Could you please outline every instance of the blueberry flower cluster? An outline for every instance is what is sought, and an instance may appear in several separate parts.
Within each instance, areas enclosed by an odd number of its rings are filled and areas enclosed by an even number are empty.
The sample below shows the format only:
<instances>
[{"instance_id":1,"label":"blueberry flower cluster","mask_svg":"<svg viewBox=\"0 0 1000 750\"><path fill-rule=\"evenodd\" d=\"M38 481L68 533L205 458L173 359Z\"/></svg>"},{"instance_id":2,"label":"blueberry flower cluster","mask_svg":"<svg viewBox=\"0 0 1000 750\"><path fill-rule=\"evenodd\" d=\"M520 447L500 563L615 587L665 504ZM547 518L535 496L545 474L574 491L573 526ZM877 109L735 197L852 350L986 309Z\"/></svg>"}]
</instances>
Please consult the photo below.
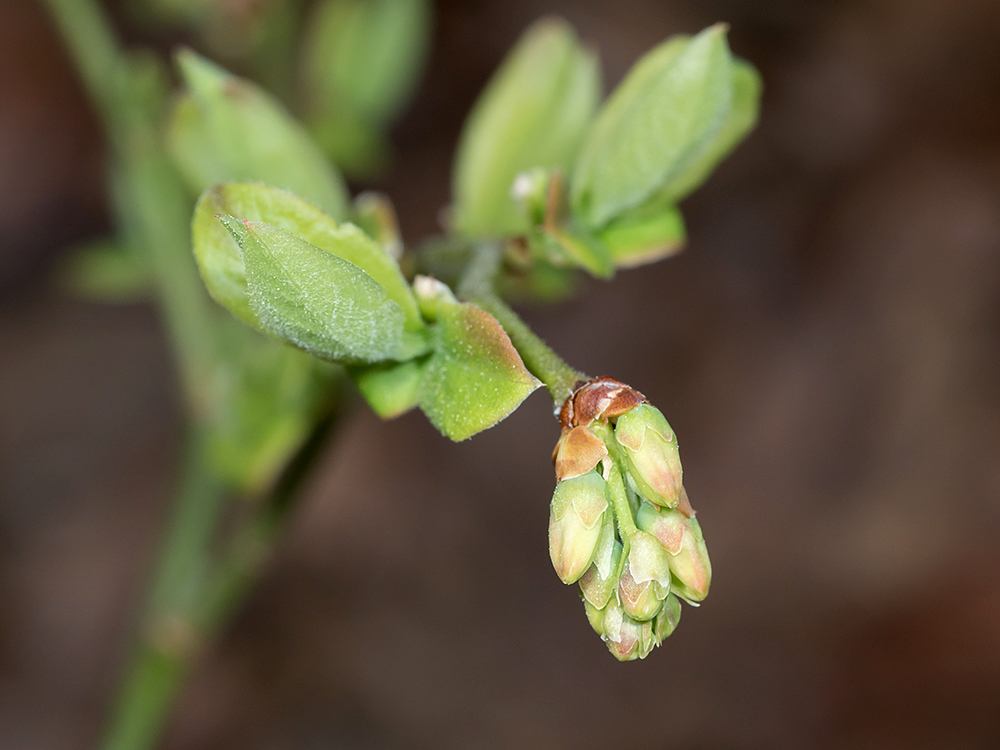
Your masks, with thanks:
<instances>
[{"instance_id":1,"label":"blueberry flower cluster","mask_svg":"<svg viewBox=\"0 0 1000 750\"><path fill-rule=\"evenodd\" d=\"M616 658L625 661L644 658L675 630L680 616L680 598L694 605L707 597L711 579L711 567L704 539L682 481L682 470L676 437L663 415L636 390L612 378L600 377L579 385L563 404L560 414L562 433L552 457L558 482L552 499L549 529L550 557L558 575L565 584L578 583L589 621Z\"/></svg>"}]
</instances>

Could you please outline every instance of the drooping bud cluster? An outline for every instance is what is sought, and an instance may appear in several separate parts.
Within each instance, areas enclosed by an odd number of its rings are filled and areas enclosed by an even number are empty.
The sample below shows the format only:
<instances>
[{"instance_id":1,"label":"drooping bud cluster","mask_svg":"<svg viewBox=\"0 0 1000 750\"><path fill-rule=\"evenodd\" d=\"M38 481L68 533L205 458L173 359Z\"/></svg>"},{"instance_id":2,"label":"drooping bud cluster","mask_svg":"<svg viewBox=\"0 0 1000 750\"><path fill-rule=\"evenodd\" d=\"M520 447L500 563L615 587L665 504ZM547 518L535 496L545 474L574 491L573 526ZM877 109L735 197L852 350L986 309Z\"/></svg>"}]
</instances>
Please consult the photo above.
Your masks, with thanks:
<instances>
[{"instance_id":1,"label":"drooping bud cluster","mask_svg":"<svg viewBox=\"0 0 1000 750\"><path fill-rule=\"evenodd\" d=\"M685 490L676 437L660 411L649 404L643 394L612 378L600 377L580 385L565 402L559 416L563 431L552 456L558 482L552 501L549 528L550 555L557 574L566 585L578 582L588 619L615 657L623 661L644 657L674 631L680 617L680 598L693 604L706 598L711 580L711 567L704 539Z\"/></svg>"}]
</instances>

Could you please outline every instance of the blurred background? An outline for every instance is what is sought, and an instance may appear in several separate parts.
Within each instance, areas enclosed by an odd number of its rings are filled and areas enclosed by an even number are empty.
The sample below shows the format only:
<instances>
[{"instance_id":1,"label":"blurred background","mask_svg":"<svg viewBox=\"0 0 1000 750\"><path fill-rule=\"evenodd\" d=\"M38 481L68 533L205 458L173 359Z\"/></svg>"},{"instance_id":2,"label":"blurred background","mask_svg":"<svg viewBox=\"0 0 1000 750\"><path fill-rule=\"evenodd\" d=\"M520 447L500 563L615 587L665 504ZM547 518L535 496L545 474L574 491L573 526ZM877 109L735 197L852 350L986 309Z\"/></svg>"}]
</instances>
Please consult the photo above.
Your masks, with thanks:
<instances>
[{"instance_id":1,"label":"blurred background","mask_svg":"<svg viewBox=\"0 0 1000 750\"><path fill-rule=\"evenodd\" d=\"M525 26L542 14L562 14L600 51L609 89L642 53L668 35L727 20L733 51L758 65L766 85L760 127L685 206L691 240L679 257L587 287L568 304L524 310L535 329L574 365L634 384L663 410L682 439L686 483L710 545L715 574L712 596L646 661L619 665L589 629L575 589L562 586L550 567L546 538L556 426L540 393L495 429L461 445L442 439L418 412L385 424L363 407L353 412L334 437L283 546L219 645L203 656L182 699L166 748L539 748L619 746L638 748L987 748L1000 746L1000 7L994 0L883 0L844 2L641 0L557 2L437 1L433 51L414 103L390 134L396 158L382 177L352 184L389 193L408 241L436 231L438 211L449 202L449 165L463 117L491 72ZM3 0L0 17L0 747L11 750L90 748L96 741L128 650L125 645L166 521L181 428L176 382L155 311L144 304L101 305L70 299L52 284L54 269L66 247L108 233L103 136L48 16L35 0ZM112 5L124 38L167 51L184 36L154 30Z\"/></svg>"}]
</instances>

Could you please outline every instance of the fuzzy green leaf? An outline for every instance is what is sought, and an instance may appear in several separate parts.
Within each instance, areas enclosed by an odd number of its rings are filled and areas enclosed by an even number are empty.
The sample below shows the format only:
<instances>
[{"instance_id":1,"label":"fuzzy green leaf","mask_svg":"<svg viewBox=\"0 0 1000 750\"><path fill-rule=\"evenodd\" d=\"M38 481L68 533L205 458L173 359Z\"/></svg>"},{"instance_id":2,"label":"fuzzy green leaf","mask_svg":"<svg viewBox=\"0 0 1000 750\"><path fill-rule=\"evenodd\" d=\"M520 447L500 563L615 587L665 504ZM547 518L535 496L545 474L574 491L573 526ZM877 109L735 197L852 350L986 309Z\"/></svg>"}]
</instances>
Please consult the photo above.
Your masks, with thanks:
<instances>
[{"instance_id":1,"label":"fuzzy green leaf","mask_svg":"<svg viewBox=\"0 0 1000 750\"><path fill-rule=\"evenodd\" d=\"M444 435L456 441L464 440L492 426L507 416L531 393L542 384L527 369L506 333L494 317L471 303L443 303L438 304L434 351L427 364L420 390L419 405L430 420Z\"/></svg>"},{"instance_id":2,"label":"fuzzy green leaf","mask_svg":"<svg viewBox=\"0 0 1000 750\"><path fill-rule=\"evenodd\" d=\"M699 158L694 161L685 169L672 178L662 191L664 199L672 203L678 202L702 185L716 167L743 139L757 124L763 84L760 75L751 63L740 59L734 59L732 65L732 101L728 114L711 142Z\"/></svg>"},{"instance_id":3,"label":"fuzzy green leaf","mask_svg":"<svg viewBox=\"0 0 1000 750\"><path fill-rule=\"evenodd\" d=\"M596 57L582 47L571 27L559 19L543 19L528 29L490 81L466 122L460 141L453 178L453 220L455 231L468 236L491 236L523 232L528 225L509 195L513 181L520 172L536 167L556 168L567 172L575 157L585 129L591 120L600 96L600 70Z\"/></svg>"},{"instance_id":4,"label":"fuzzy green leaf","mask_svg":"<svg viewBox=\"0 0 1000 750\"><path fill-rule=\"evenodd\" d=\"M189 50L178 53L177 60L187 91L177 102L168 129L168 144L177 166L193 189L199 192L214 184L232 181L258 180L295 191L337 219L345 217L347 210L347 191L341 178L303 128L273 96L249 81L232 75L220 67Z\"/></svg>"},{"instance_id":5,"label":"fuzzy green leaf","mask_svg":"<svg viewBox=\"0 0 1000 750\"><path fill-rule=\"evenodd\" d=\"M575 164L571 182L571 204L574 215L592 228L598 228L625 211L643 203L703 155L719 130L730 108L732 82L731 59L725 37L725 27L716 24L691 39L673 38L651 51L637 63L606 103L587 135Z\"/></svg>"},{"instance_id":6,"label":"fuzzy green leaf","mask_svg":"<svg viewBox=\"0 0 1000 750\"><path fill-rule=\"evenodd\" d=\"M310 243L296 235L272 225L224 216L220 218L237 242L245 265L250 307L264 330L289 341L324 359L343 362L370 362L410 358L420 351L419 335L404 335L405 316L399 304L387 296L386 289L356 265Z\"/></svg>"},{"instance_id":7,"label":"fuzzy green leaf","mask_svg":"<svg viewBox=\"0 0 1000 750\"><path fill-rule=\"evenodd\" d=\"M396 262L375 242L353 225L339 225L315 206L288 191L257 183L231 183L215 186L203 194L196 207L192 226L194 251L204 280L213 298L246 322L259 327L256 314L249 303L243 258L233 236L215 217L223 215L269 224L299 236L304 240L357 266L384 288L390 299L398 303L405 316L405 330L415 332L424 328L414 297Z\"/></svg>"}]
</instances>

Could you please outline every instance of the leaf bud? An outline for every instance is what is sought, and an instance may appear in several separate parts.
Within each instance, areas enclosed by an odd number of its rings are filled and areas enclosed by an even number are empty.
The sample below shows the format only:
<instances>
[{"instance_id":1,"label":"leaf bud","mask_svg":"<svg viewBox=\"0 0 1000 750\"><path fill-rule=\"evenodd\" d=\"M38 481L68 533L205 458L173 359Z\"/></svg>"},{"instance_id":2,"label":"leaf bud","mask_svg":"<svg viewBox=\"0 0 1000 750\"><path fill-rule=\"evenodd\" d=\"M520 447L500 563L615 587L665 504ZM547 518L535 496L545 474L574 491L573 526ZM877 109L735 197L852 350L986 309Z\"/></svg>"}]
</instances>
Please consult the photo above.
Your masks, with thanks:
<instances>
[{"instance_id":1,"label":"leaf bud","mask_svg":"<svg viewBox=\"0 0 1000 750\"><path fill-rule=\"evenodd\" d=\"M623 447L630 480L638 494L655 505L676 508L681 503L682 471L677 441L673 431L659 410L648 404L641 404L618 418L615 430L616 441Z\"/></svg>"},{"instance_id":2,"label":"leaf bud","mask_svg":"<svg viewBox=\"0 0 1000 750\"><path fill-rule=\"evenodd\" d=\"M637 525L644 531L654 536L669 554L669 565L673 578L673 586L675 593L691 601L701 601L707 596L711 581L711 565L700 525L694 517L689 518L677 510L656 508L644 502L637 513Z\"/></svg>"},{"instance_id":3,"label":"leaf bud","mask_svg":"<svg viewBox=\"0 0 1000 750\"><path fill-rule=\"evenodd\" d=\"M586 571L593 561L604 529L603 519L608 508L608 492L605 480L594 471L582 476L560 482L557 486L552 499L549 528L549 539L550 555L554 568L562 581L567 584L575 583Z\"/></svg>"}]
</instances>

